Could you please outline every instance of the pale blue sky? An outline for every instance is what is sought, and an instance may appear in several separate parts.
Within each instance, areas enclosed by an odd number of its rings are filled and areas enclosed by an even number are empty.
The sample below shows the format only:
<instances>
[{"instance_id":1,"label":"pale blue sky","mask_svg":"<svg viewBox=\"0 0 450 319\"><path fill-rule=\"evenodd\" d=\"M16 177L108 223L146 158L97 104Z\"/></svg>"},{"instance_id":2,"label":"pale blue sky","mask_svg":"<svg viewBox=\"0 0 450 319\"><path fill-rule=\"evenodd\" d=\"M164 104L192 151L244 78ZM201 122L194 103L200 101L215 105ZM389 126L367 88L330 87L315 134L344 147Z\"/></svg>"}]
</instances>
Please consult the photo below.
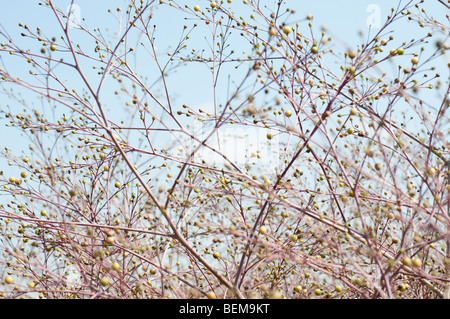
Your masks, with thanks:
<instances>
[{"instance_id":1,"label":"pale blue sky","mask_svg":"<svg viewBox=\"0 0 450 319\"><path fill-rule=\"evenodd\" d=\"M350 47L354 48L365 42L368 33L374 34L379 30L377 26L369 30L368 23L377 21L378 16L382 25L392 7L398 5L399 1L389 0L354 1L346 0L337 1L327 0L303 1L287 0L284 8L295 8L296 13L287 16L287 23L294 23L298 22L305 27L305 33L308 33L305 18L309 13L314 16L314 29L317 35L323 25L327 27L329 33L333 38L335 49L343 51ZM3 2L0 14L0 21L3 29L7 31L19 43L25 43L28 48L32 42L19 36L23 29L18 26L19 22L29 25L31 30L39 26L44 33L50 35L59 28L54 17L45 6L37 5L38 1L27 0L18 5L17 2ZM206 109L211 105L212 95L210 74L205 70L187 68L169 79L172 92L176 93L185 104L196 104ZM183 25L191 25L197 21L184 19L184 15L171 8L164 6L154 14L154 23L157 27L156 37L158 47L163 51L176 44L180 38ZM106 12L109 7L115 14L115 8L120 7L125 8L128 2L124 0L116 0L106 1L78 0L74 3L79 6L80 15L91 29L99 27L103 30L108 29L112 32L117 30L117 21ZM399 46L404 38L410 40L417 32L417 37L425 35L428 29L412 28L405 19L396 25L394 35ZM22 143L21 139L15 136L16 130L7 129L2 125L0 129L5 134L0 134L0 144L2 148L7 145L18 150L28 145ZM442 5L435 1L428 1L427 5L428 11L440 18L446 14ZM201 36L193 36L190 47L207 48L207 40ZM251 12L243 9L242 1L234 0L233 5L236 15L249 16ZM177 1L181 4L187 4L191 7L197 4L206 8L210 2L205 0L194 0L192 1ZM81 32L74 29L72 33L73 39L83 44L85 38ZM28 66L22 65L8 65L13 71L28 73ZM66 10L71 1L67 0L55 1L61 9ZM264 0L260 2L271 8L278 1ZM103 97L106 104L114 104L114 97ZM145 62L149 59L142 56L141 69L145 73ZM0 101L0 108L7 104L7 99L2 97ZM206 87L202 94L198 94L198 87ZM19 90L25 95L29 93L23 89ZM364 35L360 36L358 31L363 31ZM66 75L68 81L71 75ZM402 0L402 4L409 2ZM30 95L31 100L35 95ZM61 32L55 34L60 36ZM447 64L442 60L443 65Z\"/></svg>"}]
</instances>

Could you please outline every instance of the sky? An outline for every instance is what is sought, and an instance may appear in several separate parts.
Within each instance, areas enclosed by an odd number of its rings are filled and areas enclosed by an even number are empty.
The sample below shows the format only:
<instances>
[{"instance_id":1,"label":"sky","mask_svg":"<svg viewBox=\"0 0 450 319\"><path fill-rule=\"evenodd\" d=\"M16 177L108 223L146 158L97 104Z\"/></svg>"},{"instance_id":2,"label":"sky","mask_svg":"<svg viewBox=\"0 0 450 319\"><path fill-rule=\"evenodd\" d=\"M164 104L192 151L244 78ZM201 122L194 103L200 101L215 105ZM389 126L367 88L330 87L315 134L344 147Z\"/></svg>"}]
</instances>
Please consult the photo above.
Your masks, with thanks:
<instances>
[{"instance_id":1,"label":"sky","mask_svg":"<svg viewBox=\"0 0 450 319\"><path fill-rule=\"evenodd\" d=\"M295 24L297 21L306 26L306 16L310 14L314 16L313 23L316 33L325 26L332 37L337 49L344 50L356 47L365 41L368 35L377 32L392 8L399 1L387 0L354 1L346 0L337 1L327 0L304 1L286 0L284 8L295 9L295 14L288 16L287 23ZM30 41L19 36L23 29L19 27L19 22L28 25L32 28L39 26L45 34L49 34L58 29L57 21L45 6L38 5L39 1L27 0L19 3L9 1L3 2L0 12L0 24L3 29L20 43L30 46ZM183 103L197 105L205 110L211 110L212 100L212 90L197 91L199 87L209 88L211 81L211 74L205 70L193 72L187 68L169 79L170 84L178 96L182 97ZM117 30L118 22L106 10L111 9L114 13L117 7L125 8L129 1L122 0L100 1L76 0L74 8L75 17L83 19L90 29L100 28L112 34ZM180 38L183 25L191 25L197 21L185 20L183 15L164 5L154 13L153 23L158 27L155 35L157 39L156 46L163 51L169 50ZM19 150L28 146L13 130L5 128L0 120L0 147L9 146ZM404 21L396 25L395 34L397 41L411 38L411 26ZM440 18L445 14L442 5L435 1L427 1L428 11ZM250 12L244 9L242 1L234 0L233 5L236 15L250 16ZM28 72L28 66L14 62L9 62L8 66L19 74ZM191 1L178 1L179 4L186 4L192 7L197 4L203 7L209 7L209 0L193 0ZM192 47L205 47L209 44L202 36L196 36L191 43ZM68 10L71 1L65 0L57 0L57 6L63 10ZM71 31L73 39L83 41L82 33L74 27ZM145 71L149 58L143 56L139 62L139 68ZM263 0L260 2L270 8L278 1L269 0ZM103 97L109 106L114 105L114 97ZM9 103L5 96L0 101L0 109ZM22 89L20 92L26 96L30 94L30 100L36 97ZM65 74L68 81L73 80L70 75ZM402 4L408 1L402 0Z\"/></svg>"}]
</instances>

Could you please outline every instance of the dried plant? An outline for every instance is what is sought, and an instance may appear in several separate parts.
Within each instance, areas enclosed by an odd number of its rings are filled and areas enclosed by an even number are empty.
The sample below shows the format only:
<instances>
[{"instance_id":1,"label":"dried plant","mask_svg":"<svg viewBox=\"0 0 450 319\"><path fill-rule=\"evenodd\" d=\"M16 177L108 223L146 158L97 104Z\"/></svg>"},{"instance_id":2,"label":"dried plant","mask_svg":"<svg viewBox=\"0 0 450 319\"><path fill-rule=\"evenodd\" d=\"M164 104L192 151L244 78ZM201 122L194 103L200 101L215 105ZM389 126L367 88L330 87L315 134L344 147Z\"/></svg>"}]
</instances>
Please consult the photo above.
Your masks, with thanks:
<instances>
[{"instance_id":1,"label":"dried plant","mask_svg":"<svg viewBox=\"0 0 450 319\"><path fill-rule=\"evenodd\" d=\"M439 21L428 15L424 1L399 1L381 27L355 47L340 51L326 28L315 33L313 18L286 8L281 1L201 1L193 7L181 1L129 0L128 7L107 10L117 21L117 32L111 33L81 20L74 29L72 16L51 0L40 4L54 21L51 33L21 22L23 39L3 28L0 32L1 86L6 103L1 105L9 135L15 129L28 141L29 148L18 154L10 145L2 154L9 164L1 174L2 202L0 209L2 298L447 298L450 266L449 138L449 65L442 60L448 50L449 20ZM160 32L154 21L164 12L187 22L176 34L169 52L158 48ZM395 27L405 21L423 37L396 41ZM188 101L203 94L211 96L212 106L206 110ZM193 88L188 97L179 86L184 84ZM208 79L205 86L194 75Z\"/></svg>"}]
</instances>

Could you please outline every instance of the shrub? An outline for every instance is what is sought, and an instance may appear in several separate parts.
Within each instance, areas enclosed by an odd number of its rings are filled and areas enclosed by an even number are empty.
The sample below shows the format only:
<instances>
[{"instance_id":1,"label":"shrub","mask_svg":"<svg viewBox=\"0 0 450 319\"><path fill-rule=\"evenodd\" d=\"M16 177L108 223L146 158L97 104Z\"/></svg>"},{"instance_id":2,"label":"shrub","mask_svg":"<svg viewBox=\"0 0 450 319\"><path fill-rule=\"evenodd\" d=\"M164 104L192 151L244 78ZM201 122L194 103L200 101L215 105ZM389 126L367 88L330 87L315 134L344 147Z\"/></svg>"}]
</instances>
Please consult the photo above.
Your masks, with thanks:
<instances>
[{"instance_id":1,"label":"shrub","mask_svg":"<svg viewBox=\"0 0 450 319\"><path fill-rule=\"evenodd\" d=\"M356 47L339 49L326 29L317 33L312 15L304 17L280 3L264 6L258 1L201 1L192 8L181 1L129 1L129 7L107 10L120 27L114 35L81 21L77 28L69 27L72 17L50 0L41 4L52 16L55 24L49 32L21 23L23 41L3 29L0 56L7 66L0 69L1 86L9 102L1 106L9 132L20 131L30 147L20 154L7 146L3 154L9 165L2 173L1 240L2 297L81 298L446 298L450 255L449 232L449 101L448 68L442 59L448 49L448 26L428 16L424 1L400 1L380 28ZM416 39L395 39L395 27L405 21L412 28L433 30ZM181 29L161 30L155 20L167 13L187 23ZM161 49L156 39L167 31L177 33L168 52ZM201 108L198 98L204 95L213 105Z\"/></svg>"}]
</instances>

